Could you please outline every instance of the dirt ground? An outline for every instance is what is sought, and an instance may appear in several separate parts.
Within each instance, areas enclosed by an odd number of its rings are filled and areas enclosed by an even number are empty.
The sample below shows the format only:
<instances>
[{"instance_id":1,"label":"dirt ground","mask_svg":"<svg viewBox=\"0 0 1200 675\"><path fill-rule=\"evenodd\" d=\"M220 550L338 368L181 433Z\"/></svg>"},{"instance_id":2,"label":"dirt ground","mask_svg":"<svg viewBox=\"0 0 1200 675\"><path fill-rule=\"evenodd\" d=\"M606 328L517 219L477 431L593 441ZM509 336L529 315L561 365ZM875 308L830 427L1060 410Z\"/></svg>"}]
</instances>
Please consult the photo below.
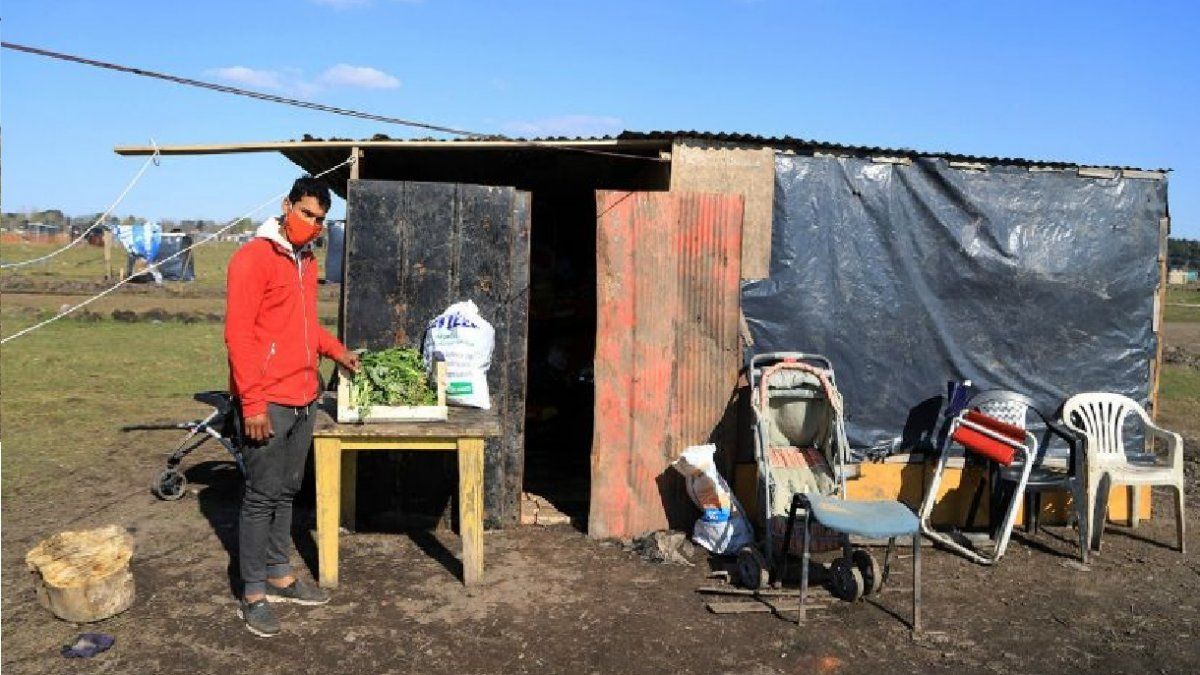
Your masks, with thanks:
<instances>
[{"instance_id":1,"label":"dirt ground","mask_svg":"<svg viewBox=\"0 0 1200 675\"><path fill-rule=\"evenodd\" d=\"M1000 566L988 569L943 552L924 549L924 636L914 640L900 619L909 616L909 558L897 562L892 582L878 600L853 605L822 598L806 629L771 614L719 616L708 613L696 588L707 583L707 564L689 567L648 564L619 545L592 541L568 526L514 529L486 534L486 582L468 590L456 578L457 538L448 533L368 533L342 536L342 585L331 604L321 608L280 607L284 634L268 641L251 636L238 622L230 586L228 545L234 533L237 477L229 465L208 457L188 472L199 492L173 504L155 501L142 487L154 464L148 436L100 461L57 503L21 504L19 490L5 497L3 670L7 673L161 673L240 672L252 657L260 673L584 673L850 673L954 671L985 672L1195 672L1200 624L1200 561L1169 549L1174 533L1170 518L1157 517L1134 532L1110 525L1104 551L1084 570L1077 566L1068 532L1055 528L1031 540L1019 537ZM78 528L115 522L130 528L139 543L133 564L139 599L128 612L85 628L58 621L36 604L21 558L47 528ZM67 661L56 652L83 629L115 635L115 648L89 661ZM297 529L303 558L313 562L310 529ZM100 465L112 462L125 467L118 482ZM1189 549L1200 550L1196 518L1192 516ZM296 520L311 526L310 509Z\"/></svg>"},{"instance_id":2,"label":"dirt ground","mask_svg":"<svg viewBox=\"0 0 1200 675\"><path fill-rule=\"evenodd\" d=\"M1193 354L1200 354L1200 322L1181 322L1163 324L1165 344L1183 349Z\"/></svg>"},{"instance_id":3,"label":"dirt ground","mask_svg":"<svg viewBox=\"0 0 1200 675\"><path fill-rule=\"evenodd\" d=\"M807 626L796 627L791 612L718 616L708 612L697 588L710 583L708 560L689 567L648 563L615 542L595 542L569 526L509 529L486 534L486 582L466 589L458 580L458 539L452 532L360 533L342 535L341 585L330 604L320 608L279 607L284 632L266 641L248 634L237 618L230 577L239 479L216 445L205 446L185 463L192 490L181 502L157 502L146 488L173 438L169 432L132 432L122 446L99 449L89 464L29 485L8 485L3 496L2 587L3 638L0 665L5 673L282 673L746 673L1009 672L1013 673L1134 672L1188 673L1200 670L1200 485L1196 485L1200 419L1186 430L1191 454L1187 557L1175 552L1173 514L1164 494L1156 494L1155 517L1136 530L1109 524L1104 549L1087 567L1079 567L1070 529L1050 528L1032 539L1018 534L1001 564L989 569L928 547L923 558L924 634L914 640L907 627L911 558L898 560L890 586L876 600L850 605L819 594ZM111 524L126 526L136 539L137 602L124 615L81 627L57 620L37 604L23 556L37 541L55 531ZM115 647L91 660L64 660L58 650L84 630L114 635ZM296 533L300 573L315 569L311 506L297 512ZM1200 324L1168 327L1168 340L1200 354Z\"/></svg>"}]
</instances>

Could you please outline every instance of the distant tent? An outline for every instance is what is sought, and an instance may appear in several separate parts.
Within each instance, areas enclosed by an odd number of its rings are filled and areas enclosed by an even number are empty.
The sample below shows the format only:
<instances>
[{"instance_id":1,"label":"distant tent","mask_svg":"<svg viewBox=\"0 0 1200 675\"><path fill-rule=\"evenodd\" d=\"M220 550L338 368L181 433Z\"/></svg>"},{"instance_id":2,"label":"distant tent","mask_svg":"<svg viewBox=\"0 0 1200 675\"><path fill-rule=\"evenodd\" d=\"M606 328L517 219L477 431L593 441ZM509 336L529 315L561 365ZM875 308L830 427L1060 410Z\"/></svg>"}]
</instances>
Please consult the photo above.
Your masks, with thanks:
<instances>
[{"instance_id":1,"label":"distant tent","mask_svg":"<svg viewBox=\"0 0 1200 675\"><path fill-rule=\"evenodd\" d=\"M177 257L171 257L194 244L194 239L190 234L180 233L160 233L158 244L155 250L157 256L150 262L161 263L157 270L157 275L152 272L142 271L134 272L134 263L140 256L131 253L127 265L127 273L132 276L132 281L138 283L169 281L191 282L195 280L195 267L193 255L190 250ZM154 275L161 278L153 279Z\"/></svg>"},{"instance_id":2,"label":"distant tent","mask_svg":"<svg viewBox=\"0 0 1200 675\"><path fill-rule=\"evenodd\" d=\"M148 222L129 225L119 225L114 228L117 239L128 254L150 261L155 260L162 240L162 229L160 224L156 222Z\"/></svg>"},{"instance_id":3,"label":"distant tent","mask_svg":"<svg viewBox=\"0 0 1200 675\"><path fill-rule=\"evenodd\" d=\"M162 264L159 269L165 280L189 282L195 280L195 266L192 251L190 250L185 253ZM192 235L183 233L166 233L161 235L161 242L155 260L164 260L184 249L193 245L194 241Z\"/></svg>"}]
</instances>

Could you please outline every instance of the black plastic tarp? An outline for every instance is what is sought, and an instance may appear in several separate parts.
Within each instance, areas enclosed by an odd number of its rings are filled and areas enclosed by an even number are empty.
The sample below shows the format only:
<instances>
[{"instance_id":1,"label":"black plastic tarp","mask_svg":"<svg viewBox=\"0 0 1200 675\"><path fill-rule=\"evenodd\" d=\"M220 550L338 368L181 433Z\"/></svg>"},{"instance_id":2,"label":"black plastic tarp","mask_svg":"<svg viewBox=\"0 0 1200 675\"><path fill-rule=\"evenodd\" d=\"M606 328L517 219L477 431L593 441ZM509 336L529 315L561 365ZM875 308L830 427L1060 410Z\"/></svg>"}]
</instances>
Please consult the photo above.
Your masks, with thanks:
<instances>
[{"instance_id":1,"label":"black plastic tarp","mask_svg":"<svg viewBox=\"0 0 1200 675\"><path fill-rule=\"evenodd\" d=\"M160 261L166 260L158 269L165 280L189 282L195 280L195 265L191 250L170 260L166 259L193 245L194 241L193 236L189 234L163 235L156 259Z\"/></svg>"},{"instance_id":2,"label":"black plastic tarp","mask_svg":"<svg viewBox=\"0 0 1200 675\"><path fill-rule=\"evenodd\" d=\"M325 233L326 257L324 267L324 280L329 283L342 283L343 277L343 265L345 234L345 220L335 220L327 223Z\"/></svg>"},{"instance_id":3,"label":"black plastic tarp","mask_svg":"<svg viewBox=\"0 0 1200 675\"><path fill-rule=\"evenodd\" d=\"M1156 345L1153 330L1154 295L1159 278L1160 219L1166 214L1166 180L1080 177L1073 171L1032 171L1022 167L992 166L983 171L963 171L934 158L916 159L910 165L873 162L869 159L778 155L770 278L743 283L743 308L754 342L752 352L807 351L829 356L845 399L849 438L853 447L877 446L891 441L900 447L920 447L928 440L948 380L971 379L978 388L1005 388L1028 394L1044 409L1054 411L1069 394L1085 391L1119 392L1146 403Z\"/></svg>"}]
</instances>

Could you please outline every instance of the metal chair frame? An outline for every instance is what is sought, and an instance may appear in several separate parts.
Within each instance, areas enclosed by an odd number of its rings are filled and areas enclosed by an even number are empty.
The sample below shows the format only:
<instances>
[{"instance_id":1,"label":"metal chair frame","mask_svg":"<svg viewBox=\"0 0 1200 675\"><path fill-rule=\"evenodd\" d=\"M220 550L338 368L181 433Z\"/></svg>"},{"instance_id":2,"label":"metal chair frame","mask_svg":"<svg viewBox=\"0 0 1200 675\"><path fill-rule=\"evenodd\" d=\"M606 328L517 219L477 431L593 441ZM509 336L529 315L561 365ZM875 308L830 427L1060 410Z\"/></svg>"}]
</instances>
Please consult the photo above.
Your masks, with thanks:
<instances>
[{"instance_id":1,"label":"metal chair frame","mask_svg":"<svg viewBox=\"0 0 1200 675\"><path fill-rule=\"evenodd\" d=\"M1033 461L1033 466L1025 487L1024 514L1026 534L1037 534L1042 494L1048 491L1065 491L1071 494L1073 519L1078 531L1081 561L1086 564L1088 560L1087 544L1089 528L1086 505L1084 454L1081 450L1079 436L1038 408L1028 396L1007 390L984 390L972 397L969 405L991 416L1018 427L1025 428L1029 426L1029 413L1033 414L1045 429ZM1067 444L1068 453L1065 472L1052 472L1044 467L1052 437L1058 437ZM1019 479L1021 467L1013 466L1005 468L994 467L990 473L994 495L998 497L1002 483L1016 483Z\"/></svg>"},{"instance_id":2,"label":"metal chair frame","mask_svg":"<svg viewBox=\"0 0 1200 675\"><path fill-rule=\"evenodd\" d=\"M1018 442L984 425L967 418L968 413L979 405L977 401L983 394L977 394L959 411L952 417L942 443L939 459L921 506L919 516L922 532L932 540L980 564L987 565L995 564L1005 553L1010 539L1017 511L1021 504L1038 449L1038 439L1028 430L1024 431L1024 443ZM1016 455L1012 464L1016 466L1019 461L1021 467L1015 487L995 538L995 547L990 555L985 555L963 545L948 535L934 528L929 518L937 499L939 487L952 450L955 445L954 435L959 427L965 427L1013 449ZM994 404L998 399L989 396L986 400Z\"/></svg>"}]
</instances>

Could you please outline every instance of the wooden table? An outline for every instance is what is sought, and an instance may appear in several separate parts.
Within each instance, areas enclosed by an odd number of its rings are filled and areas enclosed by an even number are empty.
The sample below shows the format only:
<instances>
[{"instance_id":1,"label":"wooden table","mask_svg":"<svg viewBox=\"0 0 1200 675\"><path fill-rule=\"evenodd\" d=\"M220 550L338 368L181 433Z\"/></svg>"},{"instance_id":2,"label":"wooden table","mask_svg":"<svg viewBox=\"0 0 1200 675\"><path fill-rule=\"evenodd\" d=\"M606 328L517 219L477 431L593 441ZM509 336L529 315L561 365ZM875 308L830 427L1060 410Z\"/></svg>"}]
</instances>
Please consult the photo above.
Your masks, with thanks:
<instances>
[{"instance_id":1,"label":"wooden table","mask_svg":"<svg viewBox=\"0 0 1200 675\"><path fill-rule=\"evenodd\" d=\"M446 422L428 422L340 424L335 421L332 399L327 399L318 413L314 431L314 443L317 513L317 538L319 562L319 586L330 588L338 586L338 545L339 525L343 518L352 525L354 519L356 471L355 453L365 451L448 451L457 453L459 476L459 527L462 544L463 582L468 585L481 581L483 573L483 492L484 438L500 435L499 420L494 411L451 407Z\"/></svg>"}]
</instances>

